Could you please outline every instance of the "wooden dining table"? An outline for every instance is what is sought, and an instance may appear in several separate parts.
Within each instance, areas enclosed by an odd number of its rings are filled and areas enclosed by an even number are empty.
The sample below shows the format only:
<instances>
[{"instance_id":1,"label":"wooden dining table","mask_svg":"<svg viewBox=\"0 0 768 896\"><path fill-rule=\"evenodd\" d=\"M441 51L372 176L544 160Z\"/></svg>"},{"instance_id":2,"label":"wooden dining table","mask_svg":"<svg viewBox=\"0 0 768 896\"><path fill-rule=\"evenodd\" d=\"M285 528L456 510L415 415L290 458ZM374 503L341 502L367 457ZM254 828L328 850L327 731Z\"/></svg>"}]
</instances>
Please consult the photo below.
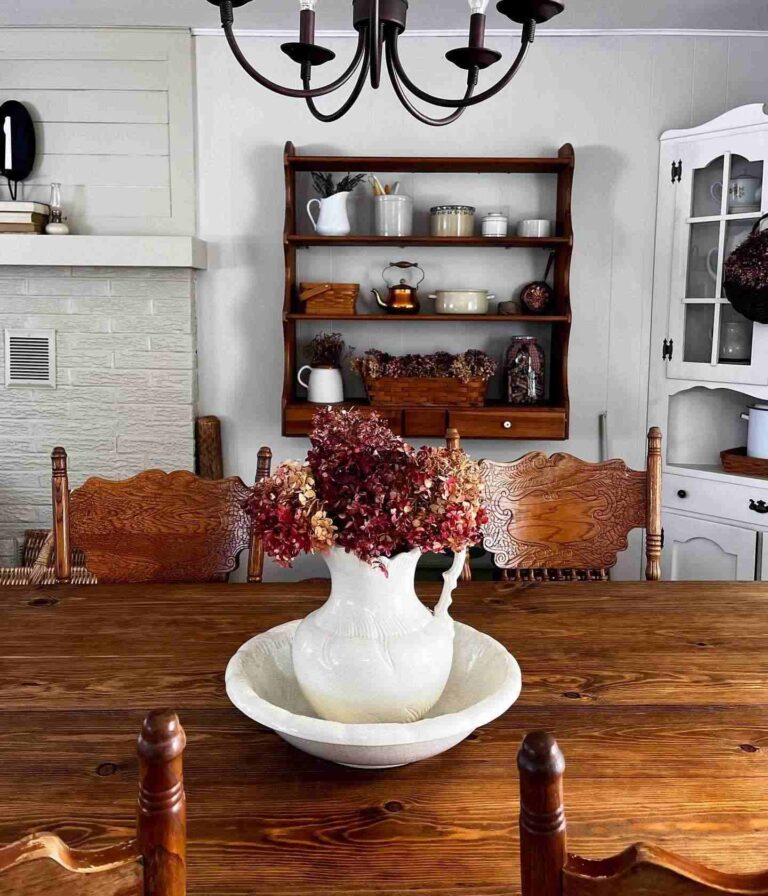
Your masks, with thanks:
<instances>
[{"instance_id":1,"label":"wooden dining table","mask_svg":"<svg viewBox=\"0 0 768 896\"><path fill-rule=\"evenodd\" d=\"M384 771L340 767L298 751L236 710L225 694L224 671L230 657L251 635L310 612L328 595L327 582L297 584L57 587L0 589L0 845L42 828L53 830L73 845L97 847L132 835L137 783L136 736L146 711L163 705L177 709L188 736L185 764L188 810L188 893L213 896L305 894L359 896L369 893L478 896L519 893L517 749L525 732L543 728L555 734L566 757L565 794L570 850L596 858L643 839L734 872L768 866L768 584L674 583L474 583L460 586L454 596L453 617L493 635L515 655L523 671L523 692L513 708L447 753L413 765ZM437 585L425 585L418 590L429 604L437 597Z\"/></svg>"}]
</instances>

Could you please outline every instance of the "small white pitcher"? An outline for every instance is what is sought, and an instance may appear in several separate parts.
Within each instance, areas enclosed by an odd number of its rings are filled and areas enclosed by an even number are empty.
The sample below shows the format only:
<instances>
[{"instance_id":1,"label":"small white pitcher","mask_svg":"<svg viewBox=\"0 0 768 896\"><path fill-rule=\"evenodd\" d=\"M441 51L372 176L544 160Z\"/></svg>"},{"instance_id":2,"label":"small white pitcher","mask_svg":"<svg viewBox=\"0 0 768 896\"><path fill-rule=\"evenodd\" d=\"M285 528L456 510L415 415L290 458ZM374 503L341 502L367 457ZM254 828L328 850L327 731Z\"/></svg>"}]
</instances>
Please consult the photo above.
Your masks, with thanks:
<instances>
[{"instance_id":1,"label":"small white pitcher","mask_svg":"<svg viewBox=\"0 0 768 896\"><path fill-rule=\"evenodd\" d=\"M327 404L342 403L344 399L342 373L338 368L326 367L312 367L306 364L298 371L297 380L308 392L308 401L312 403ZM309 371L310 375L308 383L302 379L302 375L305 371Z\"/></svg>"},{"instance_id":2,"label":"small white pitcher","mask_svg":"<svg viewBox=\"0 0 768 896\"><path fill-rule=\"evenodd\" d=\"M341 192L322 199L314 198L307 203L307 212L317 233L322 236L345 236L352 232L347 210L347 203L350 192ZM317 220L313 216L311 207L314 202L319 204L319 212Z\"/></svg>"}]
</instances>

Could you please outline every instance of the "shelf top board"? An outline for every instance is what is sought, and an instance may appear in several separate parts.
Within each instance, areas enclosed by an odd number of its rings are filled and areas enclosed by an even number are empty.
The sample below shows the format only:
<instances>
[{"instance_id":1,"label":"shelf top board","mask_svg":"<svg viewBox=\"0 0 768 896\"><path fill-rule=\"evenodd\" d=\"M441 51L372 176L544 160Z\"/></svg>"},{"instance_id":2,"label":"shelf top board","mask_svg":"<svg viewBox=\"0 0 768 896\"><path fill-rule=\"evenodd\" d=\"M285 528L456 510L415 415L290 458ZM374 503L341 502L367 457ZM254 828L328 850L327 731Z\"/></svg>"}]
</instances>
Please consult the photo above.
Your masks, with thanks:
<instances>
[{"instance_id":1,"label":"shelf top board","mask_svg":"<svg viewBox=\"0 0 768 896\"><path fill-rule=\"evenodd\" d=\"M288 244L307 247L316 246L392 246L443 247L506 248L550 248L569 247L572 243L571 236L535 237L522 237L514 236L503 238L471 237L438 237L424 236L386 237L371 235L353 235L341 237L331 236L321 236L314 234L289 234L286 239Z\"/></svg>"},{"instance_id":2,"label":"shelf top board","mask_svg":"<svg viewBox=\"0 0 768 896\"><path fill-rule=\"evenodd\" d=\"M322 320L365 322L369 321L384 322L400 322L404 321L419 322L435 321L448 322L521 322L537 324L565 323L570 322L570 317L566 315L498 314L435 314L431 313L405 314L366 314L318 314L290 313L285 316L287 320L305 321Z\"/></svg>"},{"instance_id":3,"label":"shelf top board","mask_svg":"<svg viewBox=\"0 0 768 896\"><path fill-rule=\"evenodd\" d=\"M132 236L68 235L0 234L0 265L40 266L137 267L171 267L204 269L207 265L207 250L205 242L194 237L175 236L143 235Z\"/></svg>"},{"instance_id":4,"label":"shelf top board","mask_svg":"<svg viewBox=\"0 0 768 896\"><path fill-rule=\"evenodd\" d=\"M367 172L440 173L513 173L556 174L574 167L573 154L553 157L474 157L386 157L342 156L303 156L290 154L286 156L287 165L295 171Z\"/></svg>"}]
</instances>

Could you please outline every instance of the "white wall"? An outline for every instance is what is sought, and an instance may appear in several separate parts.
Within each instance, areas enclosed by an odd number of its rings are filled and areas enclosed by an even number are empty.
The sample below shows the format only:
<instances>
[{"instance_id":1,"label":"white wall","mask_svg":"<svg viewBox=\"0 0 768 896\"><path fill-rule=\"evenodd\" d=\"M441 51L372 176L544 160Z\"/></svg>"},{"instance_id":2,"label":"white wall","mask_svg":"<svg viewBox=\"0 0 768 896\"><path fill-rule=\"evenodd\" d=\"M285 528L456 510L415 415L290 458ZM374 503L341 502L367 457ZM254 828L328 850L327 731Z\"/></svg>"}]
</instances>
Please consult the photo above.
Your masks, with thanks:
<instances>
[{"instance_id":1,"label":"white wall","mask_svg":"<svg viewBox=\"0 0 768 896\"><path fill-rule=\"evenodd\" d=\"M26 103L36 124L38 159L31 175L20 188L20 197L48 202L52 180L62 182L62 201L73 233L193 235L195 227L194 98L191 36L186 30L19 29L0 30L0 102L13 99ZM0 199L9 199L4 180L0 187Z\"/></svg>"},{"instance_id":2,"label":"white wall","mask_svg":"<svg viewBox=\"0 0 768 896\"><path fill-rule=\"evenodd\" d=\"M222 416L227 470L252 478L258 446L270 443L277 458L304 456L305 440L280 438L283 184L281 162L285 139L308 151L359 154L470 154L527 155L550 154L566 140L574 144L577 158L574 197L575 249L571 281L574 318L570 357L571 437L568 443L467 442L475 455L509 459L531 449L566 450L587 459L598 458L598 414L609 410L610 453L641 465L643 458L659 133L670 127L685 127L708 119L733 106L768 99L764 67L767 37L606 36L540 38L516 81L498 97L470 111L454 126L437 131L414 122L399 106L386 81L376 97L367 92L345 119L334 125L317 124L299 102L273 96L249 80L236 65L223 39L207 36L196 39L198 106L200 235L210 242L210 271L201 277L199 295L200 411ZM467 253L455 259L433 249L417 258L433 273L432 287L452 276L514 290L541 261ZM403 56L414 78L428 86L459 90L460 80L441 58L456 40L438 37L404 40ZM250 37L243 41L247 54L265 71L286 81L296 74L270 39ZM354 257L340 252L334 261L311 249L311 270L341 278ZM385 259L379 252L357 261L356 277L374 284ZM416 330L377 327L374 341L414 345ZM456 339L456 331L441 323L424 341ZM343 61L350 56L351 42L341 38L331 44ZM350 341L357 347L373 333L358 324ZM521 209L539 201L538 188L521 200ZM622 566L632 576L640 569L636 555ZM462 338L476 342L486 337L473 330ZM451 187L472 192L472 182ZM295 574L306 574L306 562Z\"/></svg>"}]
</instances>

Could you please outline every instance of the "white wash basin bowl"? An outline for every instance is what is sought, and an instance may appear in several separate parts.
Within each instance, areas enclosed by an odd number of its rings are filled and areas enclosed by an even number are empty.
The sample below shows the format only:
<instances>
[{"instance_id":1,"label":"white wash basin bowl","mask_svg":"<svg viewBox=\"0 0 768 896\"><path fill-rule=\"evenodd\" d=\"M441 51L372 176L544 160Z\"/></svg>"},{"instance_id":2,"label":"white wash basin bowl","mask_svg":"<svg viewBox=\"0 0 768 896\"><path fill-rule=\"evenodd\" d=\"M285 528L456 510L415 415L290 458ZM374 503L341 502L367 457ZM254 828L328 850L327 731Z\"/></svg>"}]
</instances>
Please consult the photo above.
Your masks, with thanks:
<instances>
[{"instance_id":1,"label":"white wash basin bowl","mask_svg":"<svg viewBox=\"0 0 768 896\"><path fill-rule=\"evenodd\" d=\"M521 671L514 657L496 640L466 625L456 622L453 664L446 688L439 700L424 719L409 723L352 724L330 721L318 718L301 692L294 674L291 653L292 641L300 619L278 626L247 641L230 660L226 672L226 691L232 703L248 717L273 730L286 741L307 753L344 765L358 767L385 768L407 764L436 755L456 745L476 729L501 715L516 701L521 689Z\"/></svg>"}]
</instances>

